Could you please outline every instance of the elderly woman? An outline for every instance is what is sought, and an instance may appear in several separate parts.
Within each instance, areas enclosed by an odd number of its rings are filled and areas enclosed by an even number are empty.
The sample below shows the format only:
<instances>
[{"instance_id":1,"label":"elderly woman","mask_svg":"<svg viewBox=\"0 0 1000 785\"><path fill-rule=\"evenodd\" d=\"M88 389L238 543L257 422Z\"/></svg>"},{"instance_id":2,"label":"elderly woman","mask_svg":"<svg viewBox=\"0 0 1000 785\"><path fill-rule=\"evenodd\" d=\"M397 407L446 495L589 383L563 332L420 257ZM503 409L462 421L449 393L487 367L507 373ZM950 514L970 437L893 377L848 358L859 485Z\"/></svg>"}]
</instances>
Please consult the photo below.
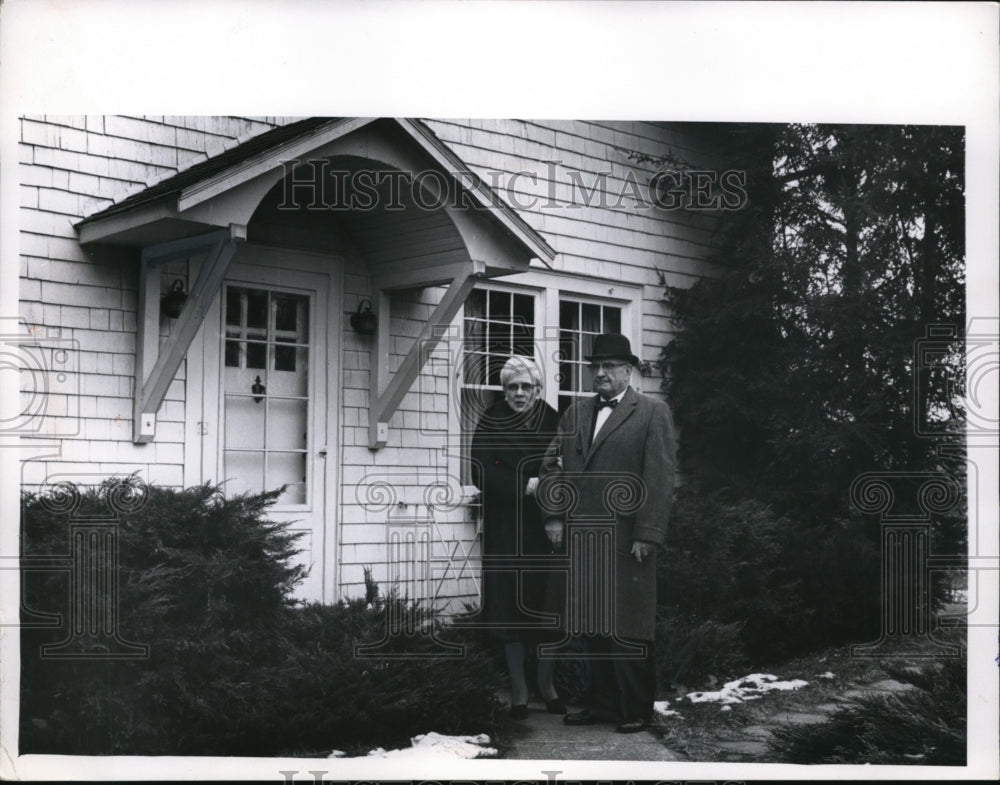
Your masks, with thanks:
<instances>
[{"instance_id":1,"label":"elderly woman","mask_svg":"<svg viewBox=\"0 0 1000 785\"><path fill-rule=\"evenodd\" d=\"M533 497L544 452L556 433L559 418L555 410L539 398L542 380L538 367L529 357L511 356L499 374L504 398L482 412L473 441L472 458L479 471L479 486L483 493L483 614L492 634L503 642L511 684L511 714L516 720L527 717L528 686L525 674L526 651L554 634L553 628L539 628L540 614L556 609L550 591L556 585L551 572L537 569L518 570L519 562L527 564L553 552L538 505ZM554 659L539 659L536 684L549 712L562 714L566 711L553 686Z\"/></svg>"}]
</instances>

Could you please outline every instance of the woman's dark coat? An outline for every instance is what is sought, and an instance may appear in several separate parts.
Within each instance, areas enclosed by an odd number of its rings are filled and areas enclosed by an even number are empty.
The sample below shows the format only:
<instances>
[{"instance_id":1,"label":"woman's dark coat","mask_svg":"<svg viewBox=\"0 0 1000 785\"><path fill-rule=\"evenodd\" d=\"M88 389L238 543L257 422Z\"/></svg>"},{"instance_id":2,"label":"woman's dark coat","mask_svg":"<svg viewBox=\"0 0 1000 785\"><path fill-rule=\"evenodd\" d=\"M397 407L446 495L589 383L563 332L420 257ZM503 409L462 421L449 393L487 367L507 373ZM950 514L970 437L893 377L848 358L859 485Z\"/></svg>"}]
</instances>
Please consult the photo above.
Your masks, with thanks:
<instances>
[{"instance_id":1,"label":"woman's dark coat","mask_svg":"<svg viewBox=\"0 0 1000 785\"><path fill-rule=\"evenodd\" d=\"M525 412L517 413L503 400L488 408L480 418L472 444L472 458L483 503L483 616L493 634L506 640L525 640L539 637L539 613L554 610L553 600L550 595L551 571L522 569L542 556L552 555L553 549L544 531L544 523L534 497L524 494L529 478L537 477L547 448L557 432L559 414L541 399Z\"/></svg>"}]
</instances>

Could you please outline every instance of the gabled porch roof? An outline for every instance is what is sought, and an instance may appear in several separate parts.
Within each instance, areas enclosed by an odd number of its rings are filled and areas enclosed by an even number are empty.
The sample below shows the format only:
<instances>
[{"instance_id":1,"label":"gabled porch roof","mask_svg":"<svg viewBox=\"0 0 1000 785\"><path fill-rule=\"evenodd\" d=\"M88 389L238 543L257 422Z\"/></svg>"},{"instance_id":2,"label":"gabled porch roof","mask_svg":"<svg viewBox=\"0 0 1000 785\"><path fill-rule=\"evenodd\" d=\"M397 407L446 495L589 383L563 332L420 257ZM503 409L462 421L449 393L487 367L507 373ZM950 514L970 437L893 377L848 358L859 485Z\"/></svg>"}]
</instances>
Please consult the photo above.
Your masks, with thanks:
<instances>
[{"instance_id":1,"label":"gabled porch roof","mask_svg":"<svg viewBox=\"0 0 1000 785\"><path fill-rule=\"evenodd\" d=\"M477 279L524 271L534 259L546 264L556 257L553 248L421 122L411 119L307 118L255 137L184 170L80 221L76 226L82 245L129 247L140 251L140 272L134 441L151 441L155 435L155 415L178 368L224 278L238 245L247 239L248 225L280 218L289 187L305 189L311 200L308 205L292 204L303 221L339 224L368 267L379 315L379 330L372 352L372 407L369 413L370 445L374 450L385 444L389 420L415 379L431 349L455 315ZM315 193L324 180L302 181L302 172L323 172L327 162L354 174L365 167L414 178L420 173L450 192L450 197L428 208L422 181L398 209L380 204L366 211L332 210ZM388 290L432 286L448 287L396 374L388 378ZM200 270L163 351L159 345L159 277L149 269L170 259L204 255Z\"/></svg>"},{"instance_id":2,"label":"gabled porch roof","mask_svg":"<svg viewBox=\"0 0 1000 785\"><path fill-rule=\"evenodd\" d=\"M484 219L494 224L522 246L522 252L547 264L555 258L555 250L533 229L423 123L415 119L337 118L312 117L257 135L213 157L192 166L81 220L76 225L81 244L101 243L124 246L143 247L201 234L233 223L247 225L259 201L243 200L241 212L233 205L225 217L219 209L204 209L215 199L253 181L258 187L252 191L260 197L286 174L285 162L317 159L351 149L351 145L335 144L376 123L394 125L403 133L484 212ZM384 163L400 163L406 156L392 156L398 160ZM223 218L243 218L222 223Z\"/></svg>"}]
</instances>

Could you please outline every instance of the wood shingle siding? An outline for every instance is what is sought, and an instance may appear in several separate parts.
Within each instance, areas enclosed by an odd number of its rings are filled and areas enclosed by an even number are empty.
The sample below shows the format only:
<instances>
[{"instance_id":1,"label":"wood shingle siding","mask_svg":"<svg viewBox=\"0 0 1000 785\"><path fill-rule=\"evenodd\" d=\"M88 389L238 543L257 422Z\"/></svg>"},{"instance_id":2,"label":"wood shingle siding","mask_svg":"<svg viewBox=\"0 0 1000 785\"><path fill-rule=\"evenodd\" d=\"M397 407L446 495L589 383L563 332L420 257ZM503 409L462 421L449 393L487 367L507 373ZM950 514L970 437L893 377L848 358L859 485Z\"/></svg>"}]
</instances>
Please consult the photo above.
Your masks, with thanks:
<instances>
[{"instance_id":1,"label":"wood shingle siding","mask_svg":"<svg viewBox=\"0 0 1000 785\"><path fill-rule=\"evenodd\" d=\"M185 372L183 363L160 414L163 425L158 443L147 449L130 443L135 352L137 271L134 264L110 263L91 257L80 247L73 225L82 218L235 143L239 137L262 132L279 124L278 119L200 118L75 117L44 116L21 119L21 260L20 313L30 331L44 342L46 338L70 339L76 351L70 396L48 394L45 420L48 432L74 432L73 438L62 439L59 456L26 464L25 483L40 485L51 475L76 474L85 477L139 471L145 480L173 486L183 485Z\"/></svg>"}]
</instances>

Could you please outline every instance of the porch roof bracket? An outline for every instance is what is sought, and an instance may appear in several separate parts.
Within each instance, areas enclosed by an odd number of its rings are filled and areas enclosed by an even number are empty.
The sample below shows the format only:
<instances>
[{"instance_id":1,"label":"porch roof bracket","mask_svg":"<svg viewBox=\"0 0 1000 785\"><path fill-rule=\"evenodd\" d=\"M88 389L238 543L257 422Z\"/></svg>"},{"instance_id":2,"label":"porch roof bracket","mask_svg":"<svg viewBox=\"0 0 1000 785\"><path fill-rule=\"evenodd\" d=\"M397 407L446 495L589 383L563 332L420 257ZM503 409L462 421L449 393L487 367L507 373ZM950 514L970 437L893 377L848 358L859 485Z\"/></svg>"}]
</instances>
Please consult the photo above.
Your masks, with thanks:
<instances>
[{"instance_id":1,"label":"porch roof bracket","mask_svg":"<svg viewBox=\"0 0 1000 785\"><path fill-rule=\"evenodd\" d=\"M386 445L388 438L388 423L412 385L420 371L434 350L473 288L477 280L485 276L485 264L473 261L466 265L463 271L453 279L390 381L382 387L387 375L389 340L389 314L385 311L379 313L377 349L373 354L371 404L369 414L369 449L378 450ZM388 295L380 293L380 312L388 306Z\"/></svg>"},{"instance_id":2,"label":"porch roof bracket","mask_svg":"<svg viewBox=\"0 0 1000 785\"><path fill-rule=\"evenodd\" d=\"M246 226L232 224L229 228L146 248L142 252L139 293L139 309L135 379L135 398L133 412L133 441L138 444L152 441L155 436L156 414L179 367L219 289L238 245L246 241ZM170 339L161 349L159 339L159 277L150 272L155 266L168 260L193 255L207 249L207 255L170 334Z\"/></svg>"}]
</instances>

